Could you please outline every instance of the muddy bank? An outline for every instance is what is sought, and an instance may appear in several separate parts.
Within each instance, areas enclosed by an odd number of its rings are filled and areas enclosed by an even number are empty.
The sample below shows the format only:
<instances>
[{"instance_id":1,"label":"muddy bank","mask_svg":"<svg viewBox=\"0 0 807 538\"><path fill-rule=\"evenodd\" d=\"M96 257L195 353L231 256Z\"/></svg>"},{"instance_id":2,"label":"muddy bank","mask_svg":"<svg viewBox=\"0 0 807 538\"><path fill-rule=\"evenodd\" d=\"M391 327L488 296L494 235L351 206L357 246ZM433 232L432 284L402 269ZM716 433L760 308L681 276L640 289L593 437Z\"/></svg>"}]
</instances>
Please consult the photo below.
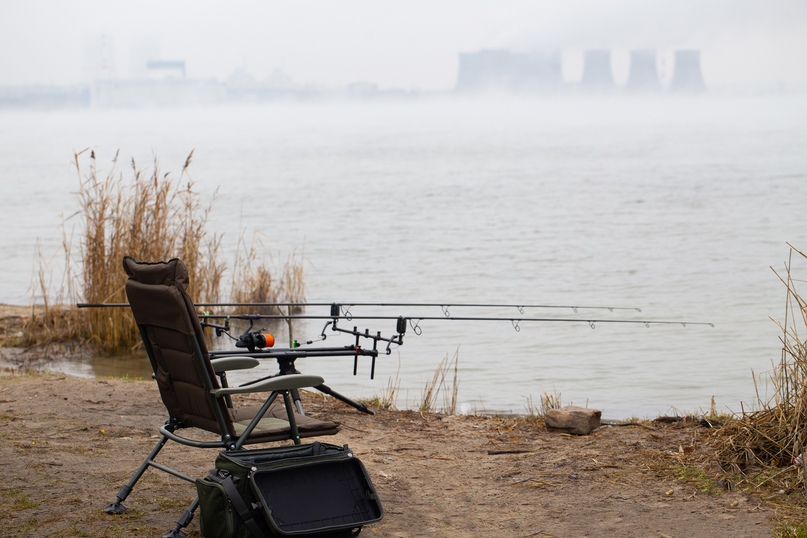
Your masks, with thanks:
<instances>
[{"instance_id":1,"label":"muddy bank","mask_svg":"<svg viewBox=\"0 0 807 538\"><path fill-rule=\"evenodd\" d=\"M366 465L387 512L384 519L361 534L380 537L437 536L643 536L713 536L758 537L771 536L771 507L742 492L727 492L714 482L691 480L705 451L702 428L697 424L665 424L653 422L624 426L606 426L584 437L547 432L542 423L523 419L473 416L450 416L383 410L370 417L320 395L306 394L304 398L308 412L342 422L342 432L324 441L349 444ZM149 470L126 502L131 511L121 516L107 516L103 511L155 442L156 429L166 417L154 382L80 378L48 374L0 375L0 455L6 464L0 498L0 520L5 536L161 536L196 495L192 485L154 470ZM214 450L190 450L169 444L161 456L195 477L205 475L216 455ZM196 520L188 528L199 537Z\"/></svg>"}]
</instances>

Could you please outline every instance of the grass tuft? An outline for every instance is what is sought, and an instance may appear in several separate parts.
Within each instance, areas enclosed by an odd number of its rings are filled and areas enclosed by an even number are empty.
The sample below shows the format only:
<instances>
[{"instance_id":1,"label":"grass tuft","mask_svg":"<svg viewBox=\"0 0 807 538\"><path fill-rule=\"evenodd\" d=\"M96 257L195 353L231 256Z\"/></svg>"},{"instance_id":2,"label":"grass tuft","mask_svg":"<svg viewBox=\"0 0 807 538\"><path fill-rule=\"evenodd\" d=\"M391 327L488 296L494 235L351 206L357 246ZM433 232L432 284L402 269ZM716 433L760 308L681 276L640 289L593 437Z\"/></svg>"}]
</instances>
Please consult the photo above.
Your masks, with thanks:
<instances>
[{"instance_id":1,"label":"grass tuft","mask_svg":"<svg viewBox=\"0 0 807 538\"><path fill-rule=\"evenodd\" d=\"M807 260L806 255L791 247L791 254L783 275L776 273L786 288L786 300L785 319L779 325L782 330L781 341L783 345L780 362L773 369L768 380L773 394L765 399L761 394L756 377L754 378L757 389L757 410L752 412L743 411L741 415L717 431L716 456L722 468L727 471L736 474L745 482L754 485L756 477L765 476L762 482L780 490L790 491L798 489L807 494L804 477L807 470L807 457L801 457L801 463L797 458L805 453L807 446L807 348L800 334L807 328L807 304L796 291L796 282L791 273L793 255L797 254Z\"/></svg>"},{"instance_id":2,"label":"grass tuft","mask_svg":"<svg viewBox=\"0 0 807 538\"><path fill-rule=\"evenodd\" d=\"M796 290L797 279L793 275L793 262L807 260L807 255L791 246L790 255L782 273L773 270L786 288L784 321L777 322L782 331L781 341L782 345L781 358L771 371L765 385L771 396L763 396L758 375L754 377L757 399L754 411L747 411L744 404L740 413L725 422L723 426L713 430L711 442L714 448L714 457L723 473L741 489L769 498L784 515L776 535L783 537L807 536L807 528L803 523L793 524L789 517L804 521L807 516L807 484L804 479L807 472L807 364L807 346L802 336L807 328L807 303Z\"/></svg>"},{"instance_id":3,"label":"grass tuft","mask_svg":"<svg viewBox=\"0 0 807 538\"><path fill-rule=\"evenodd\" d=\"M561 394L554 390L553 393L544 392L541 396L539 403L535 403L531 395L527 399L526 407L527 415L530 419L543 419L550 409L561 409Z\"/></svg>"},{"instance_id":4,"label":"grass tuft","mask_svg":"<svg viewBox=\"0 0 807 538\"><path fill-rule=\"evenodd\" d=\"M448 415L453 415L457 413L459 380L458 373L458 349L451 360L447 354L435 371L431 380L427 382L421 395L421 403L419 407L419 412L433 412L437 411L437 401L442 394L443 403L442 412ZM450 383L448 381L448 375L454 373Z\"/></svg>"},{"instance_id":5,"label":"grass tuft","mask_svg":"<svg viewBox=\"0 0 807 538\"><path fill-rule=\"evenodd\" d=\"M397 409L397 399L400 388L400 358L399 356L398 367L394 378L390 377L388 380L386 388L381 394L377 394L365 402L363 402L370 406L388 410L393 410Z\"/></svg>"}]
</instances>

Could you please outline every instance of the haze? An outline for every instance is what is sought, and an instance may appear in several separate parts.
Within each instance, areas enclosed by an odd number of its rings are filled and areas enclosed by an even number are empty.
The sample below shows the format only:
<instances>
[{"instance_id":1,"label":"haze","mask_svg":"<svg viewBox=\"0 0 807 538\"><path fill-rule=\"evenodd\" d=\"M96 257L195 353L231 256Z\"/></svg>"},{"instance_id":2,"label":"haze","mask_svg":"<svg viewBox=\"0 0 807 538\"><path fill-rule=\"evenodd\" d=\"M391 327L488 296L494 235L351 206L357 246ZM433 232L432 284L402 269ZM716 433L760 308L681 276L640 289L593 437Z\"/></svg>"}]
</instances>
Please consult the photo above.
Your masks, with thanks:
<instances>
[{"instance_id":1,"label":"haze","mask_svg":"<svg viewBox=\"0 0 807 538\"><path fill-rule=\"evenodd\" d=\"M490 48L508 48L515 51L558 49L573 52L587 47L672 49L696 48L702 51L705 80L711 89L807 90L807 2L797 0L749 1L564 1L440 1L407 0L334 2L322 0L298 2L244 0L229 2L143 0L131 3L85 0L68 2L51 0L32 2L2 2L0 14L0 86L43 84L87 84L97 74L98 60L87 52L89 45L105 39L110 52L106 67L113 78L131 78L144 47L166 60L185 60L188 78L212 78L224 80L239 67L260 80L279 70L299 84L333 86L369 81L384 89L450 90L456 81L458 53Z\"/></svg>"}]
</instances>

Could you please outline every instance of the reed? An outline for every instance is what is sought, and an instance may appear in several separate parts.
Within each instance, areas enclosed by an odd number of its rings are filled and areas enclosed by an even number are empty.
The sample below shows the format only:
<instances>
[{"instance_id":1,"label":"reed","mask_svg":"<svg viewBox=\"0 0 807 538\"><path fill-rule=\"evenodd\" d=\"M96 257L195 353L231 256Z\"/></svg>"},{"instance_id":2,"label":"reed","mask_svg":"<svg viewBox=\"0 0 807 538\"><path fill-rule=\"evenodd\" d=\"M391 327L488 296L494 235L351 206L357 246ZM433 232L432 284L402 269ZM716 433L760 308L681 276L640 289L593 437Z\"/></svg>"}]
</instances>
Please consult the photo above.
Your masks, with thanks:
<instances>
[{"instance_id":1,"label":"reed","mask_svg":"<svg viewBox=\"0 0 807 538\"><path fill-rule=\"evenodd\" d=\"M400 389L400 359L395 378L390 377L388 380L387 385L385 390L379 399L379 405L384 409L396 409L398 393Z\"/></svg>"},{"instance_id":2,"label":"reed","mask_svg":"<svg viewBox=\"0 0 807 538\"><path fill-rule=\"evenodd\" d=\"M277 306L264 306L252 308L254 313L273 315L283 315L293 312L300 312L305 298L305 289L303 277L304 270L302 260L294 256L290 256L280 270L280 279L276 281L270 268L257 253L262 249L260 243L253 242L247 249L242 238L239 242L233 272L233 280L230 293L231 301L237 303L288 303L297 304L301 306L292 306L291 310Z\"/></svg>"},{"instance_id":3,"label":"reed","mask_svg":"<svg viewBox=\"0 0 807 538\"><path fill-rule=\"evenodd\" d=\"M286 261L284 266L279 270L272 270L258 253L264 250L260 242L253 240L250 246L246 247L242 235L239 240L234 267L230 296L232 303L284 303L288 306L257 306L251 308L251 313L284 316L301 312L305 300L304 269L302 259L292 255ZM288 316L285 320L288 331L289 346L293 346L294 336L293 320ZM281 320L270 320L269 325L276 331ZM235 313L238 309L234 307L227 313ZM281 275L278 280L273 275L277 273Z\"/></svg>"},{"instance_id":4,"label":"reed","mask_svg":"<svg viewBox=\"0 0 807 538\"><path fill-rule=\"evenodd\" d=\"M207 221L213 203L203 204L189 173L193 152L188 155L178 177L162 172L156 157L150 172L142 170L132 158L127 179L120 170L120 154L116 154L105 174L99 169L95 152L86 150L74 154L74 164L79 181L78 201L79 209L71 218L79 218L80 243L76 249L71 235L64 232L62 251L64 258L63 280L54 292L47 276L50 265L41 254L37 288L45 307L40 315L32 315L23 329L22 345L34 345L56 340L91 344L96 349L105 353L125 352L141 345L139 334L128 308L97 308L79 309L62 306L80 302L95 303L126 302L125 288L126 276L121 267L121 259L127 255L143 260L165 260L177 257L183 260L189 272L189 292L196 302L220 302L222 284L227 267L220 259L221 234L207 232ZM260 296L272 275L255 257L237 280L245 284L235 291L243 298ZM292 268L289 278L302 278L302 268ZM302 288L302 281L285 284L298 293Z\"/></svg>"},{"instance_id":5,"label":"reed","mask_svg":"<svg viewBox=\"0 0 807 538\"><path fill-rule=\"evenodd\" d=\"M746 412L743 407L741 415L716 431L716 457L722 468L738 476L741 482L746 482L756 488L766 485L783 491L803 490L806 494L805 475L807 468L807 458L799 456L804 454L807 447L807 348L802 333L807 327L807 304L796 289L797 280L792 276L792 263L794 255L807 259L806 255L791 246L790 256L783 274L774 271L786 288L786 304L784 321L778 323L782 331L781 341L782 347L781 359L771 372L768 381L772 391L771 396L762 396L756 378L757 410Z\"/></svg>"},{"instance_id":6,"label":"reed","mask_svg":"<svg viewBox=\"0 0 807 538\"><path fill-rule=\"evenodd\" d=\"M561 395L555 390L551 393L545 392L541 395L539 403L534 402L532 395L528 396L526 405L527 415L530 419L540 420L544 419L548 411L552 409L561 409Z\"/></svg>"},{"instance_id":7,"label":"reed","mask_svg":"<svg viewBox=\"0 0 807 538\"><path fill-rule=\"evenodd\" d=\"M419 412L433 412L437 410L437 402L441 395L443 404L442 410L443 414L452 415L456 414L458 403L458 389L459 385L458 368L458 349L451 360L447 354L438 366L433 375L432 379L425 384L421 397L421 402L419 408ZM450 384L448 381L449 374L453 374Z\"/></svg>"},{"instance_id":8,"label":"reed","mask_svg":"<svg viewBox=\"0 0 807 538\"><path fill-rule=\"evenodd\" d=\"M365 404L369 406L387 410L393 410L397 409L397 399L400 388L400 369L401 363L399 356L398 365L395 377L389 377L384 391L380 394L376 393L373 397L366 400L362 400Z\"/></svg>"}]
</instances>

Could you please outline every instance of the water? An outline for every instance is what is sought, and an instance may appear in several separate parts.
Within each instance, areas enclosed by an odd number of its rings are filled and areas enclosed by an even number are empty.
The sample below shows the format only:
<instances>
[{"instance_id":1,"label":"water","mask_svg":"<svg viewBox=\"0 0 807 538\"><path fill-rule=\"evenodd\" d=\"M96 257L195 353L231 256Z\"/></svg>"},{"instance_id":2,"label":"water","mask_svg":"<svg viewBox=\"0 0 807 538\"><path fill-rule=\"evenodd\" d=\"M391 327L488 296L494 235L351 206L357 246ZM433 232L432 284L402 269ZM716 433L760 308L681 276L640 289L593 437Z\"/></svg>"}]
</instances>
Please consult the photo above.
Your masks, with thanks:
<instances>
[{"instance_id":1,"label":"water","mask_svg":"<svg viewBox=\"0 0 807 538\"><path fill-rule=\"evenodd\" d=\"M60 223L76 210L77 175L71 164L73 151L94 147L102 167L121 149L124 178L130 157L148 169L156 155L163 170L178 174L189 151L196 150L190 174L205 200L216 194L209 230L225 234L224 257L230 261L240 235L260 242L267 258L279 266L293 254L305 259L307 300L330 302L445 302L628 306L643 312L535 310L528 315L548 316L708 321L716 327L618 324L521 323L517 332L509 322L422 321L420 337L409 331L402 346L378 361L375 381L370 379L367 359L352 376L352 359L303 359L297 365L303 372L322 374L334 389L356 398L382 394L390 378L400 379L398 406L415 405L441 359L458 354L460 369L459 397L463 410L523 412L544 393L559 394L563 403L595 407L614 418L707 410L713 395L720 411L754 401L752 372L765 373L780 356L779 330L772 320L783 318L785 291L770 267L781 268L789 253L787 242L806 249L807 159L807 101L801 96L704 96L696 98L557 98L540 101L442 101L391 103L315 103L172 110L0 111L0 168L4 187L1 302L28 304L37 243L51 261L52 281L59 283ZM315 338L323 327L313 320L294 327L297 338ZM442 316L440 309L397 308L385 314ZM454 315L517 315L511 310L451 310ZM95 365L79 364L75 373L100 375ZM390 335L393 321L365 324ZM350 344L331 334L329 345Z\"/></svg>"}]
</instances>

